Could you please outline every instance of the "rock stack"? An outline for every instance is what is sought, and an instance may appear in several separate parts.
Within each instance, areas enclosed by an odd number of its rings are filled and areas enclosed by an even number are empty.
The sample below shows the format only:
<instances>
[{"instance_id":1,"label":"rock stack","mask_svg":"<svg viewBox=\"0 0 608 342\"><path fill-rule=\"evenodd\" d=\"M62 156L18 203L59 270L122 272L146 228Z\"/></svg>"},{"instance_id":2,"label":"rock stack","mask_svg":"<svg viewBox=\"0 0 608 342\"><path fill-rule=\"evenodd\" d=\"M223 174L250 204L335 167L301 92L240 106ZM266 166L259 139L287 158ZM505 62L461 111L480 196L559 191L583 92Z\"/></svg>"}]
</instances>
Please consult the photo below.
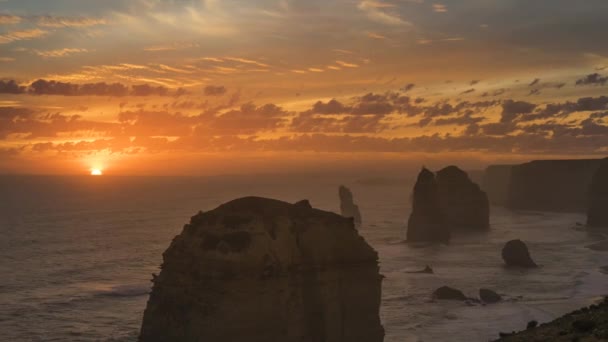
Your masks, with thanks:
<instances>
[{"instance_id":1,"label":"rock stack","mask_svg":"<svg viewBox=\"0 0 608 342\"><path fill-rule=\"evenodd\" d=\"M446 222L452 230L485 230L489 228L489 202L486 193L482 191L478 185L471 181L467 173L455 166L449 166L437 172L436 178L438 186L441 211L444 213Z\"/></svg>"},{"instance_id":2,"label":"rock stack","mask_svg":"<svg viewBox=\"0 0 608 342\"><path fill-rule=\"evenodd\" d=\"M608 227L608 157L602 161L602 162L599 168L594 175L592 181L589 192L590 193L589 200L589 206L587 214L587 225L593 227Z\"/></svg>"},{"instance_id":3,"label":"rock stack","mask_svg":"<svg viewBox=\"0 0 608 342\"><path fill-rule=\"evenodd\" d=\"M350 189L344 186L340 186L339 189L340 207L341 211L341 215L348 218L353 218L355 226L357 227L361 226L362 222L361 214L360 213L359 208L354 202L353 194Z\"/></svg>"},{"instance_id":4,"label":"rock stack","mask_svg":"<svg viewBox=\"0 0 608 342\"><path fill-rule=\"evenodd\" d=\"M249 197L231 201L211 211L194 216L163 254L162 270L153 280L153 288L145 310L139 341L239 341L262 342L270 341L303 342L323 341L330 342L362 341L379 342L383 340L384 333L379 316L381 285L377 254L356 231L351 220L329 212L313 209L306 200L293 204L263 198Z\"/></svg>"},{"instance_id":5,"label":"rock stack","mask_svg":"<svg viewBox=\"0 0 608 342\"><path fill-rule=\"evenodd\" d=\"M440 206L438 188L435 176L432 172L424 167L419 174L414 188L412 202L412 212L408 220L407 241L412 242L440 242L447 243L450 238L450 230L445 224L444 215L441 211Z\"/></svg>"},{"instance_id":6,"label":"rock stack","mask_svg":"<svg viewBox=\"0 0 608 342\"><path fill-rule=\"evenodd\" d=\"M502 256L504 261L507 266L511 267L534 268L538 266L532 259L527 246L524 242L518 239L519 240L512 240L506 243L502 251Z\"/></svg>"},{"instance_id":7,"label":"rock stack","mask_svg":"<svg viewBox=\"0 0 608 342\"><path fill-rule=\"evenodd\" d=\"M437 172L437 176L424 167L419 175L414 188L412 203L412 211L408 223L407 240L411 242L448 242L452 231L458 230L485 230L489 228L489 202L486 194L474 183L469 178L467 173L454 166L449 166Z\"/></svg>"}]
</instances>

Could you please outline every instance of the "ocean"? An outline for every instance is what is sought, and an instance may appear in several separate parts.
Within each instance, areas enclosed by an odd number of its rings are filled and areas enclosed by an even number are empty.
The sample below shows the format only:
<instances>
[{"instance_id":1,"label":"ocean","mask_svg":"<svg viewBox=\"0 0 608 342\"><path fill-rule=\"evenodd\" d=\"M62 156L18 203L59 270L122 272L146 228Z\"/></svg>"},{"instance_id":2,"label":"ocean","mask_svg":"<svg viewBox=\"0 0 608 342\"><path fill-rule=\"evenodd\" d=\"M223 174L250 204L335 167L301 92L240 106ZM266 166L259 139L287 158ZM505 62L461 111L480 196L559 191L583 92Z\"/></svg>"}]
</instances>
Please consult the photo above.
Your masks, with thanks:
<instances>
[{"instance_id":1,"label":"ocean","mask_svg":"<svg viewBox=\"0 0 608 342\"><path fill-rule=\"evenodd\" d=\"M381 313L387 342L422 341L486 341L497 338L500 331L522 330L530 320L547 321L594 301L608 293L608 277L600 269L608 264L608 252L594 251L584 247L605 237L600 234L583 231L576 223L585 221L585 214L533 212L515 212L502 208L492 208L490 232L455 235L449 246L413 246L403 243L413 178L361 181L354 177L343 178L318 175L291 175L287 176L165 177L118 177L0 176L0 341L136 341L151 284L152 273L158 273L163 251L195 213L212 209L231 199L252 195L275 198L291 202L308 199L315 208L338 212L338 185L350 186L361 209L364 223L359 232L379 252L381 271L384 276ZM454 286L473 298L481 287L492 289L505 296L505 301L491 305L431 300L432 291L443 285ZM524 239L540 268L522 271L504 268L500 253L504 243L515 238ZM426 265L432 266L436 274L411 274L406 272L422 269Z\"/></svg>"}]
</instances>

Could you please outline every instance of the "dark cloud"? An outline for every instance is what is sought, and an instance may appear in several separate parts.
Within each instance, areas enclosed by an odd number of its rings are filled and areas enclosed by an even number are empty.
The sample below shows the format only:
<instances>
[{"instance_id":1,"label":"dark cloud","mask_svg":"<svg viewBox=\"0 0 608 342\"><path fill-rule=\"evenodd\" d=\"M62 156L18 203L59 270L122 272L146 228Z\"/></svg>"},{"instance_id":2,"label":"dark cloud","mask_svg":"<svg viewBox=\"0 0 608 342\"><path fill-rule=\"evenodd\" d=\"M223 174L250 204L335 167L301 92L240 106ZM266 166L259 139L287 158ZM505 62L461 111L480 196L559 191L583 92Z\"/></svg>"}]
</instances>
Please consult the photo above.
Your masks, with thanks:
<instances>
[{"instance_id":1,"label":"dark cloud","mask_svg":"<svg viewBox=\"0 0 608 342\"><path fill-rule=\"evenodd\" d=\"M520 116L523 115L532 113L537 106L536 104L531 103L523 101L505 100L502 104L501 123L509 123L513 121Z\"/></svg>"},{"instance_id":2,"label":"dark cloud","mask_svg":"<svg viewBox=\"0 0 608 342\"><path fill-rule=\"evenodd\" d=\"M404 92L407 92L411 90L415 87L415 84L411 83L408 83L410 84L406 84L404 87L403 86L400 90Z\"/></svg>"},{"instance_id":3,"label":"dark cloud","mask_svg":"<svg viewBox=\"0 0 608 342\"><path fill-rule=\"evenodd\" d=\"M14 80L10 80L4 81L5 80L0 80L0 94L22 94L26 92L26 88L17 84Z\"/></svg>"},{"instance_id":4,"label":"dark cloud","mask_svg":"<svg viewBox=\"0 0 608 342\"><path fill-rule=\"evenodd\" d=\"M219 96L224 95L227 91L227 89L223 86L217 86L209 85L204 88L204 94L207 96Z\"/></svg>"},{"instance_id":5,"label":"dark cloud","mask_svg":"<svg viewBox=\"0 0 608 342\"><path fill-rule=\"evenodd\" d=\"M606 85L607 82L608 84L608 76L603 76L597 73L592 73L594 74L590 74L583 78L576 81L576 85Z\"/></svg>"},{"instance_id":6,"label":"dark cloud","mask_svg":"<svg viewBox=\"0 0 608 342\"><path fill-rule=\"evenodd\" d=\"M0 94L19 94L42 95L71 96L111 96L115 97L132 96L180 96L189 93L181 88L171 91L167 88L162 86L154 86L146 84L129 86L119 83L106 83L104 82L80 84L50 80L39 79L28 86L19 86L15 80L0 81Z\"/></svg>"},{"instance_id":7,"label":"dark cloud","mask_svg":"<svg viewBox=\"0 0 608 342\"><path fill-rule=\"evenodd\" d=\"M469 88L471 89L468 89L462 92L461 94L468 94L472 93L476 91L474 88Z\"/></svg>"},{"instance_id":8,"label":"dark cloud","mask_svg":"<svg viewBox=\"0 0 608 342\"><path fill-rule=\"evenodd\" d=\"M540 81L540 80L541 79L537 78L533 80L528 86L532 87L533 86L537 85Z\"/></svg>"}]
</instances>

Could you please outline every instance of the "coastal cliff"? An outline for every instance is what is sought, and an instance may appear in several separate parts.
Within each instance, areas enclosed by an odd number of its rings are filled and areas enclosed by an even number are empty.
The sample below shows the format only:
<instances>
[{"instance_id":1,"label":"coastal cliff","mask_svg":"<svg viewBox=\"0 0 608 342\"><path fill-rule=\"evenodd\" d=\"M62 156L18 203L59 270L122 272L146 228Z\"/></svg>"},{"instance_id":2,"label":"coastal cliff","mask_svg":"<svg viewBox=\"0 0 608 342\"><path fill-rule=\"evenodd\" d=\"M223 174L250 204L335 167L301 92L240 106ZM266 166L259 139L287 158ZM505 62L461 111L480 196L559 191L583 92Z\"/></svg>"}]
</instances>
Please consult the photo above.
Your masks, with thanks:
<instances>
[{"instance_id":1,"label":"coastal cliff","mask_svg":"<svg viewBox=\"0 0 608 342\"><path fill-rule=\"evenodd\" d=\"M270 199L250 197L229 202L211 211L194 216L163 254L162 270L153 280L153 288L145 310L139 341L175 341L326 342L381 342L384 335L379 316L382 277L379 273L377 252L355 231L352 219L312 208L306 200L293 204Z\"/></svg>"},{"instance_id":2,"label":"coastal cliff","mask_svg":"<svg viewBox=\"0 0 608 342\"><path fill-rule=\"evenodd\" d=\"M482 189L487 193L489 200L492 205L505 206L508 201L511 172L513 165L491 165L486 168L483 176L482 185Z\"/></svg>"},{"instance_id":3,"label":"coastal cliff","mask_svg":"<svg viewBox=\"0 0 608 342\"><path fill-rule=\"evenodd\" d=\"M587 215L587 225L593 227L608 227L608 157L602 161L600 166L593 177L589 191L590 194L589 199L589 207Z\"/></svg>"},{"instance_id":4,"label":"coastal cliff","mask_svg":"<svg viewBox=\"0 0 608 342\"><path fill-rule=\"evenodd\" d=\"M508 202L508 208L522 210L552 211L569 212L585 212L588 207L588 197L590 184L593 176L599 167L601 159L587 159L583 160L540 160L513 166L510 180Z\"/></svg>"}]
</instances>

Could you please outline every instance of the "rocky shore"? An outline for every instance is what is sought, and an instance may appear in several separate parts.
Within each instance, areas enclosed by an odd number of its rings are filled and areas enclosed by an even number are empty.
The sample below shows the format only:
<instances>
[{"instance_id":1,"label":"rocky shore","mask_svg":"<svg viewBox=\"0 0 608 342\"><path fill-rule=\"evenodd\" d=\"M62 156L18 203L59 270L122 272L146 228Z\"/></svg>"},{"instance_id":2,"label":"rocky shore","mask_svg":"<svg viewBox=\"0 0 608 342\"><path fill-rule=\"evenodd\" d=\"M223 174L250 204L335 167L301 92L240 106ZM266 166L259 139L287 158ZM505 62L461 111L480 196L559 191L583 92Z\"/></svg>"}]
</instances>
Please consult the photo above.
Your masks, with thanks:
<instances>
[{"instance_id":1,"label":"rocky shore","mask_svg":"<svg viewBox=\"0 0 608 342\"><path fill-rule=\"evenodd\" d=\"M528 324L529 328L523 331L515 333L501 333L501 338L495 341L508 342L538 342L545 341L566 342L577 341L581 342L588 341L608 341L608 299L604 299L601 303L577 310L548 323L542 324L538 326L533 321Z\"/></svg>"}]
</instances>

